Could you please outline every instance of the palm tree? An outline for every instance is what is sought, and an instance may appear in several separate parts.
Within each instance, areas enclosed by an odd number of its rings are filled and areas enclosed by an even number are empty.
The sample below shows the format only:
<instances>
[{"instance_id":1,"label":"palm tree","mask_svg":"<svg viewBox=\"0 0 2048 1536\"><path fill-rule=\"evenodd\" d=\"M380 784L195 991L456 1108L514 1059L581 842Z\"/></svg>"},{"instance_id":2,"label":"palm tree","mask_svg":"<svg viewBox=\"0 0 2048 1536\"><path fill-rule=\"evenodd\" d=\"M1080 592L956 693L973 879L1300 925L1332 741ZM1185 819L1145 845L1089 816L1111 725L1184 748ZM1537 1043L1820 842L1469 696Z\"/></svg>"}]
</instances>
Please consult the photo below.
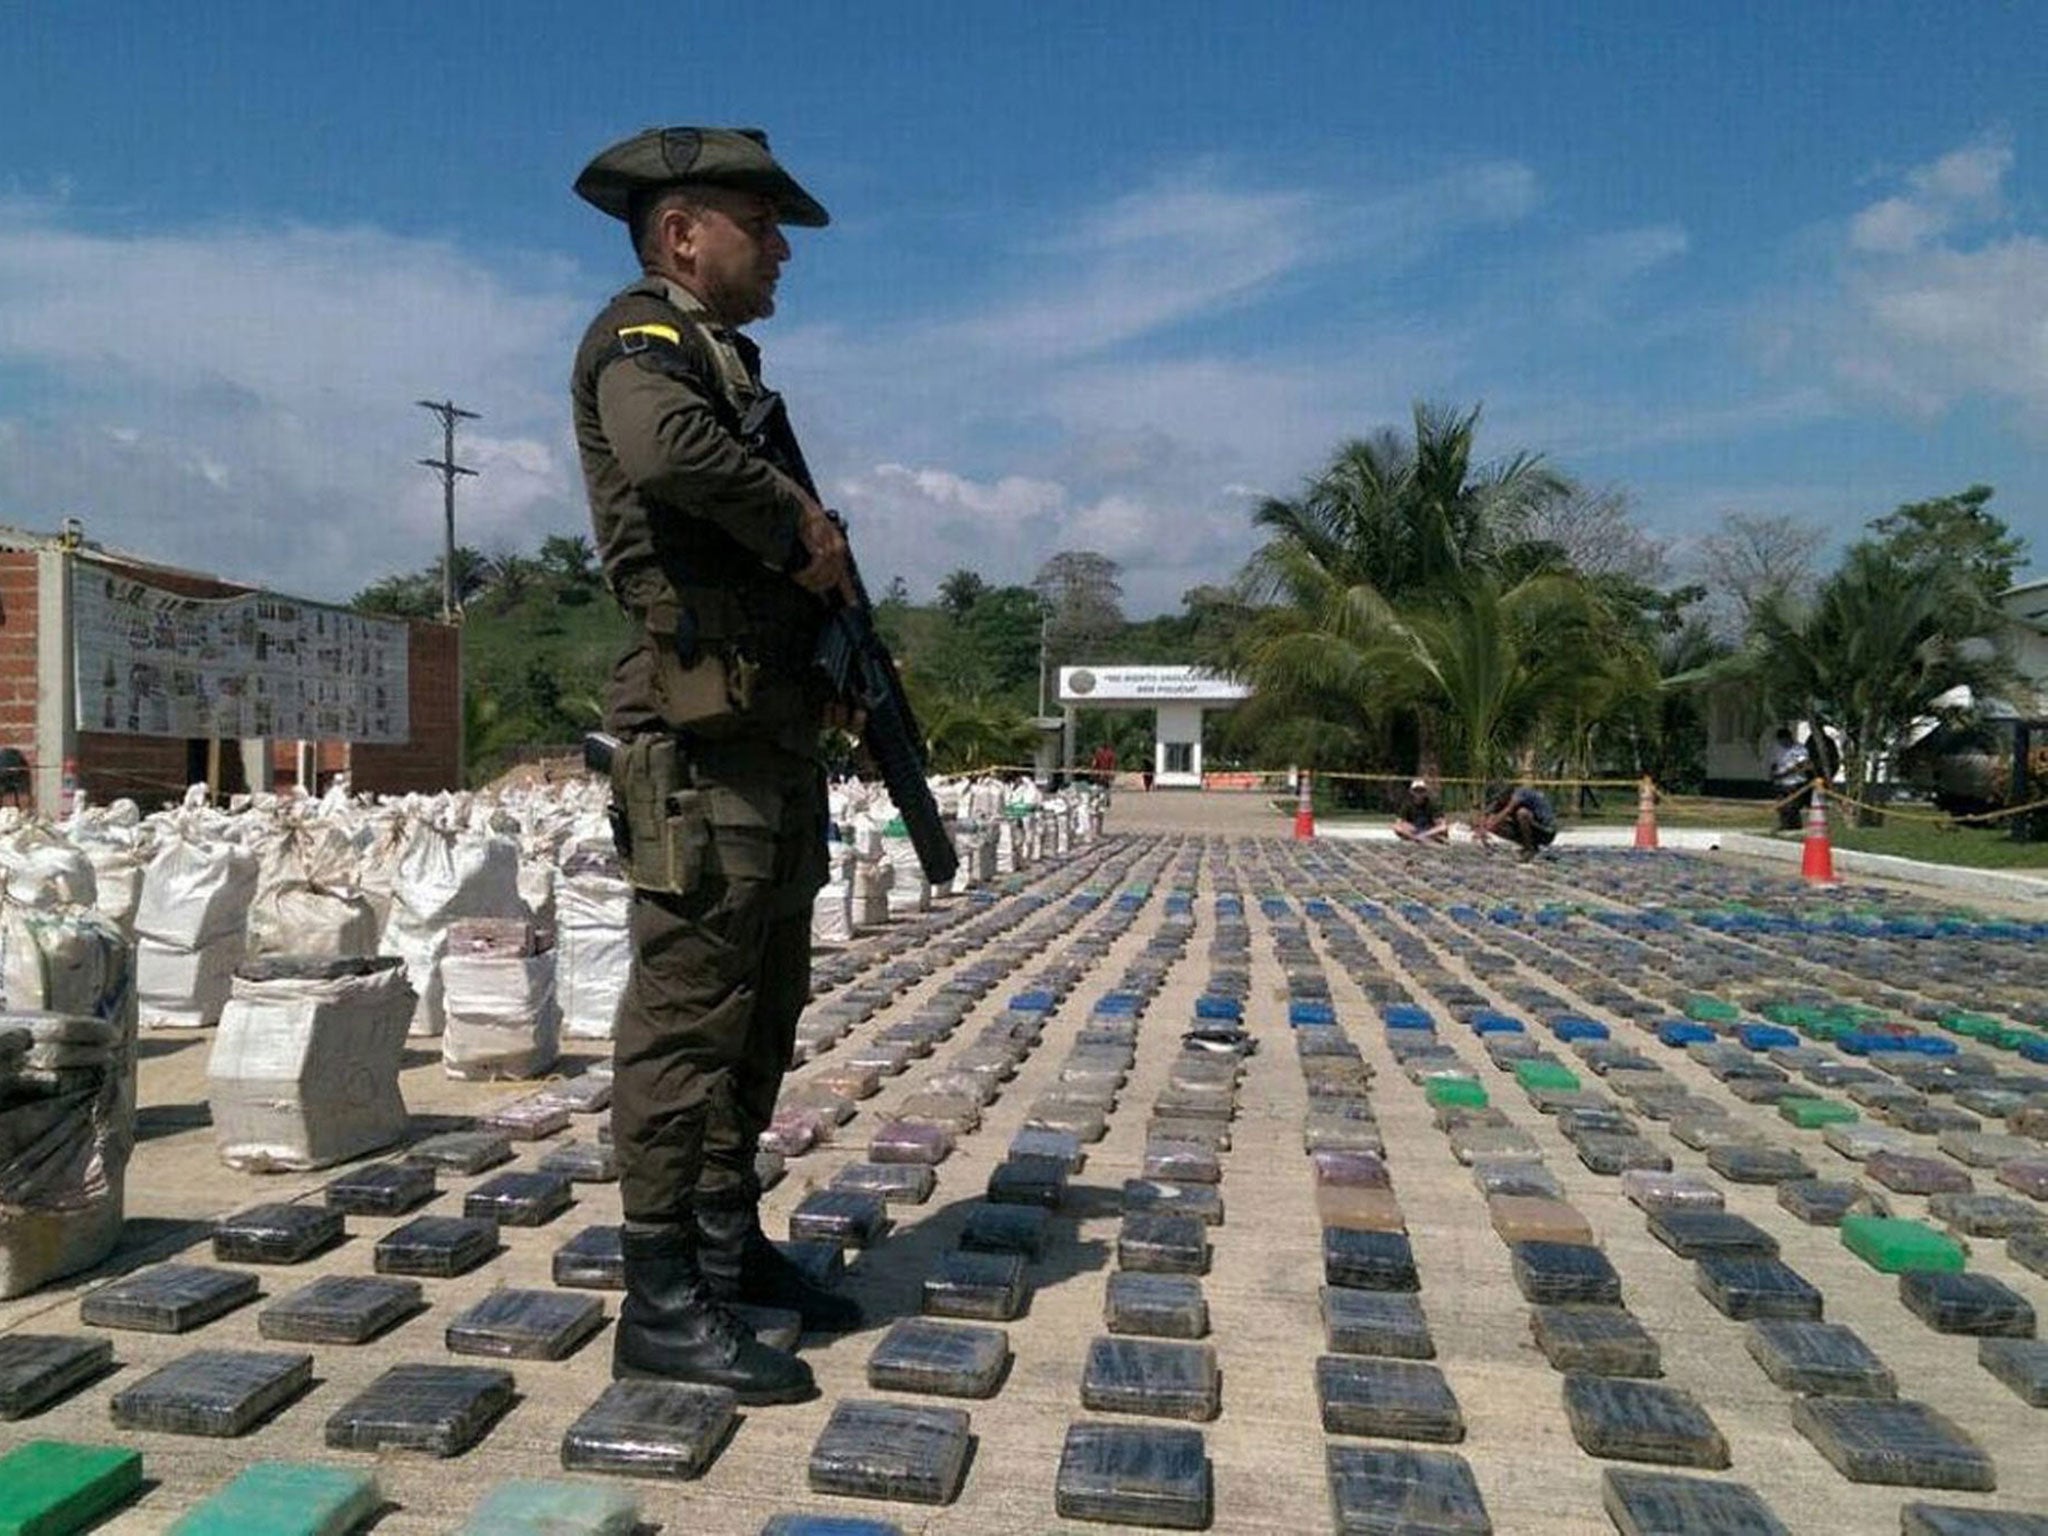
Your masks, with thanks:
<instances>
[{"instance_id":1,"label":"palm tree","mask_svg":"<svg viewBox=\"0 0 2048 1536\"><path fill-rule=\"evenodd\" d=\"M2013 687L2018 677L1998 638L2003 621L1995 605L1957 569L1910 564L1885 544L1856 543L1807 605L1777 593L1757 604L1746 649L1703 675L1760 685L1769 708L1784 718L1804 720L1815 733L1831 727L1841 739L1843 771L1852 796L1873 791L1879 760L1903 747L1915 726L1965 723L1989 694Z\"/></svg>"},{"instance_id":2,"label":"palm tree","mask_svg":"<svg viewBox=\"0 0 2048 1536\"><path fill-rule=\"evenodd\" d=\"M1410 441L1389 431L1341 446L1326 469L1297 500L1269 499L1254 510L1254 523L1269 536L1246 568L1246 596L1272 603L1241 633L1230 666L1255 686L1250 723L1324 749L1311 761L1391 755L1393 734L1407 723L1425 771L1434 770L1444 699L1442 673L1416 661L1438 641L1452 641L1444 626L1487 625L1501 592L1558 562L1524 536L1533 513L1569 492L1569 483L1528 452L1481 465L1474 455L1479 409L1461 413L1418 403ZM1491 582L1491 595L1470 601L1474 586ZM1484 752L1494 729L1484 726L1478 739Z\"/></svg>"}]
</instances>

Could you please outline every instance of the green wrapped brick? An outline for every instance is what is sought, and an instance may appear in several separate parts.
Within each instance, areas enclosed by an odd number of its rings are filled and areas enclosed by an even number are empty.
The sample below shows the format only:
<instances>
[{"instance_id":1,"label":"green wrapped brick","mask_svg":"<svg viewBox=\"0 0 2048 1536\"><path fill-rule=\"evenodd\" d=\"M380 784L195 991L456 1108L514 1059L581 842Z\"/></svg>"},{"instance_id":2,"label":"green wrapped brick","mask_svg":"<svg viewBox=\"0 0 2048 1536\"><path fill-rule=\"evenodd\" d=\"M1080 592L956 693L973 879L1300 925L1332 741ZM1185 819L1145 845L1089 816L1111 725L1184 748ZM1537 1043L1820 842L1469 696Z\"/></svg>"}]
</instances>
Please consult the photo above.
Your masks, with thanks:
<instances>
[{"instance_id":1,"label":"green wrapped brick","mask_svg":"<svg viewBox=\"0 0 2048 1536\"><path fill-rule=\"evenodd\" d=\"M142 1483L141 1453L124 1447L95 1446L47 1440L30 1440L0 1458L0 1536L64 1536L79 1531L135 1493Z\"/></svg>"},{"instance_id":2,"label":"green wrapped brick","mask_svg":"<svg viewBox=\"0 0 2048 1536\"><path fill-rule=\"evenodd\" d=\"M1572 1071L1558 1062L1539 1060L1526 1060L1515 1063L1514 1073L1520 1087L1529 1092L1552 1090L1569 1092L1576 1091L1581 1087L1581 1079Z\"/></svg>"},{"instance_id":3,"label":"green wrapped brick","mask_svg":"<svg viewBox=\"0 0 2048 1536\"><path fill-rule=\"evenodd\" d=\"M630 1491L586 1484L537 1480L514 1480L493 1488L456 1536L630 1536L639 1524L639 1499Z\"/></svg>"},{"instance_id":4,"label":"green wrapped brick","mask_svg":"<svg viewBox=\"0 0 2048 1536\"><path fill-rule=\"evenodd\" d=\"M1734 1004L1709 995L1697 994L1686 998L1682 1010L1686 1017L1698 1022L1709 1023L1734 1023L1741 1017L1741 1009Z\"/></svg>"},{"instance_id":5,"label":"green wrapped brick","mask_svg":"<svg viewBox=\"0 0 2048 1536\"><path fill-rule=\"evenodd\" d=\"M1960 1244L1931 1226L1910 1219L1857 1215L1844 1216L1839 1228L1843 1245L1878 1271L1889 1274L1929 1271L1938 1272L1961 1272L1965 1267L1965 1253Z\"/></svg>"},{"instance_id":6,"label":"green wrapped brick","mask_svg":"<svg viewBox=\"0 0 2048 1536\"><path fill-rule=\"evenodd\" d=\"M368 1472L310 1463L260 1462L248 1467L218 1492L182 1517L170 1530L170 1536L344 1536L368 1519L380 1507L381 1497L376 1478Z\"/></svg>"},{"instance_id":7,"label":"green wrapped brick","mask_svg":"<svg viewBox=\"0 0 2048 1536\"><path fill-rule=\"evenodd\" d=\"M1859 1112L1853 1106L1825 1098L1806 1096L1791 1096L1778 1101L1777 1108L1780 1117L1795 1126L1805 1129L1815 1129L1838 1123L1854 1123L1860 1119Z\"/></svg>"},{"instance_id":8,"label":"green wrapped brick","mask_svg":"<svg viewBox=\"0 0 2048 1536\"><path fill-rule=\"evenodd\" d=\"M1426 1101L1433 1107L1451 1106L1481 1108L1488 1107L1489 1099L1484 1087L1476 1081L1466 1078L1450 1078L1433 1078L1425 1086Z\"/></svg>"}]
</instances>

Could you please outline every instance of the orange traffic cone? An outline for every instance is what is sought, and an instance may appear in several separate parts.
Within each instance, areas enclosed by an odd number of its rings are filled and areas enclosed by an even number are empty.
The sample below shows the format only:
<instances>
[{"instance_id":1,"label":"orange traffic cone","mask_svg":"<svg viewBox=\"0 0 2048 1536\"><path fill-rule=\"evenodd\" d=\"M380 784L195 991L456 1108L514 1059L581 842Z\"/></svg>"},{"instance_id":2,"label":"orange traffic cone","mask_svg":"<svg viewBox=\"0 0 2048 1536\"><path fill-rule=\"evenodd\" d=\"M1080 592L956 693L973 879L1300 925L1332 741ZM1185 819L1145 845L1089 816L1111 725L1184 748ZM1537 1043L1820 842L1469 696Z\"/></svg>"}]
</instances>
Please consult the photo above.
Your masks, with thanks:
<instances>
[{"instance_id":1,"label":"orange traffic cone","mask_svg":"<svg viewBox=\"0 0 2048 1536\"><path fill-rule=\"evenodd\" d=\"M1824 798L1824 786L1816 779L1807 809L1802 866L1802 875L1808 881L1818 883L1834 883L1835 878Z\"/></svg>"},{"instance_id":2,"label":"orange traffic cone","mask_svg":"<svg viewBox=\"0 0 2048 1536\"><path fill-rule=\"evenodd\" d=\"M1297 804L1293 828L1293 837L1298 840L1308 840L1316 837L1311 788L1311 776L1308 770L1301 770L1298 775Z\"/></svg>"},{"instance_id":3,"label":"orange traffic cone","mask_svg":"<svg viewBox=\"0 0 2048 1536\"><path fill-rule=\"evenodd\" d=\"M1644 775L1639 784L1638 810L1633 845L1637 850L1657 850L1660 846L1656 816L1656 793L1652 777Z\"/></svg>"}]
</instances>

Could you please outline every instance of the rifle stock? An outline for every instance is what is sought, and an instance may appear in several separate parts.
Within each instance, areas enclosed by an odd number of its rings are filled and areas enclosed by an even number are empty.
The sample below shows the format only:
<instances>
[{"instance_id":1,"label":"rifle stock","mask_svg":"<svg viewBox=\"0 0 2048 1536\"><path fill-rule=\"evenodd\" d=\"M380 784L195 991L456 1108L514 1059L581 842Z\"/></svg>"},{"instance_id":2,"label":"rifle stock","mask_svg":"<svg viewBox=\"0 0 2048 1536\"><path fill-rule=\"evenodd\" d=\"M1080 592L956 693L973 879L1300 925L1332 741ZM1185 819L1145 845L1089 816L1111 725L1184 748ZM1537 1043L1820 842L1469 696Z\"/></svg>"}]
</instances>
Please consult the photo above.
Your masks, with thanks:
<instances>
[{"instance_id":1,"label":"rifle stock","mask_svg":"<svg viewBox=\"0 0 2048 1536\"><path fill-rule=\"evenodd\" d=\"M928 785L923 737L888 646L876 629L867 588L849 551L848 569L855 602L830 598L815 658L837 697L864 716L860 735L882 778L928 879L935 885L949 885L959 871L953 840ZM741 425L749 446L793 478L813 499L820 499L778 394L763 393ZM834 522L844 530L844 519L831 511Z\"/></svg>"}]
</instances>

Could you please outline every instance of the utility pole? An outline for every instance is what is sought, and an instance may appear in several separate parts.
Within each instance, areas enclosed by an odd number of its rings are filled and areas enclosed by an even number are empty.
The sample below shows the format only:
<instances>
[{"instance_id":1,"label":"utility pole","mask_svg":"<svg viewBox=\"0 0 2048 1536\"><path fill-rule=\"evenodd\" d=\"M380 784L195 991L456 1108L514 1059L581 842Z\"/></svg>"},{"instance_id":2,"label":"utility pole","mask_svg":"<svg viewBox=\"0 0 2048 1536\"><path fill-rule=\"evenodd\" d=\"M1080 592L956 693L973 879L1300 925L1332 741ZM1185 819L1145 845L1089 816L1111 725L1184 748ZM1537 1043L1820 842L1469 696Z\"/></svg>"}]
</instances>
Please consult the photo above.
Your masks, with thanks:
<instances>
[{"instance_id":1,"label":"utility pole","mask_svg":"<svg viewBox=\"0 0 2048 1536\"><path fill-rule=\"evenodd\" d=\"M458 476L475 476L478 472L455 462L454 443L456 420L480 420L479 414L460 408L451 401L438 402L419 400L416 404L439 417L443 426L444 449L442 459L420 459L417 463L439 473L443 480L445 528L443 572L443 622L450 624L457 622L458 612L455 590L455 484Z\"/></svg>"}]
</instances>

